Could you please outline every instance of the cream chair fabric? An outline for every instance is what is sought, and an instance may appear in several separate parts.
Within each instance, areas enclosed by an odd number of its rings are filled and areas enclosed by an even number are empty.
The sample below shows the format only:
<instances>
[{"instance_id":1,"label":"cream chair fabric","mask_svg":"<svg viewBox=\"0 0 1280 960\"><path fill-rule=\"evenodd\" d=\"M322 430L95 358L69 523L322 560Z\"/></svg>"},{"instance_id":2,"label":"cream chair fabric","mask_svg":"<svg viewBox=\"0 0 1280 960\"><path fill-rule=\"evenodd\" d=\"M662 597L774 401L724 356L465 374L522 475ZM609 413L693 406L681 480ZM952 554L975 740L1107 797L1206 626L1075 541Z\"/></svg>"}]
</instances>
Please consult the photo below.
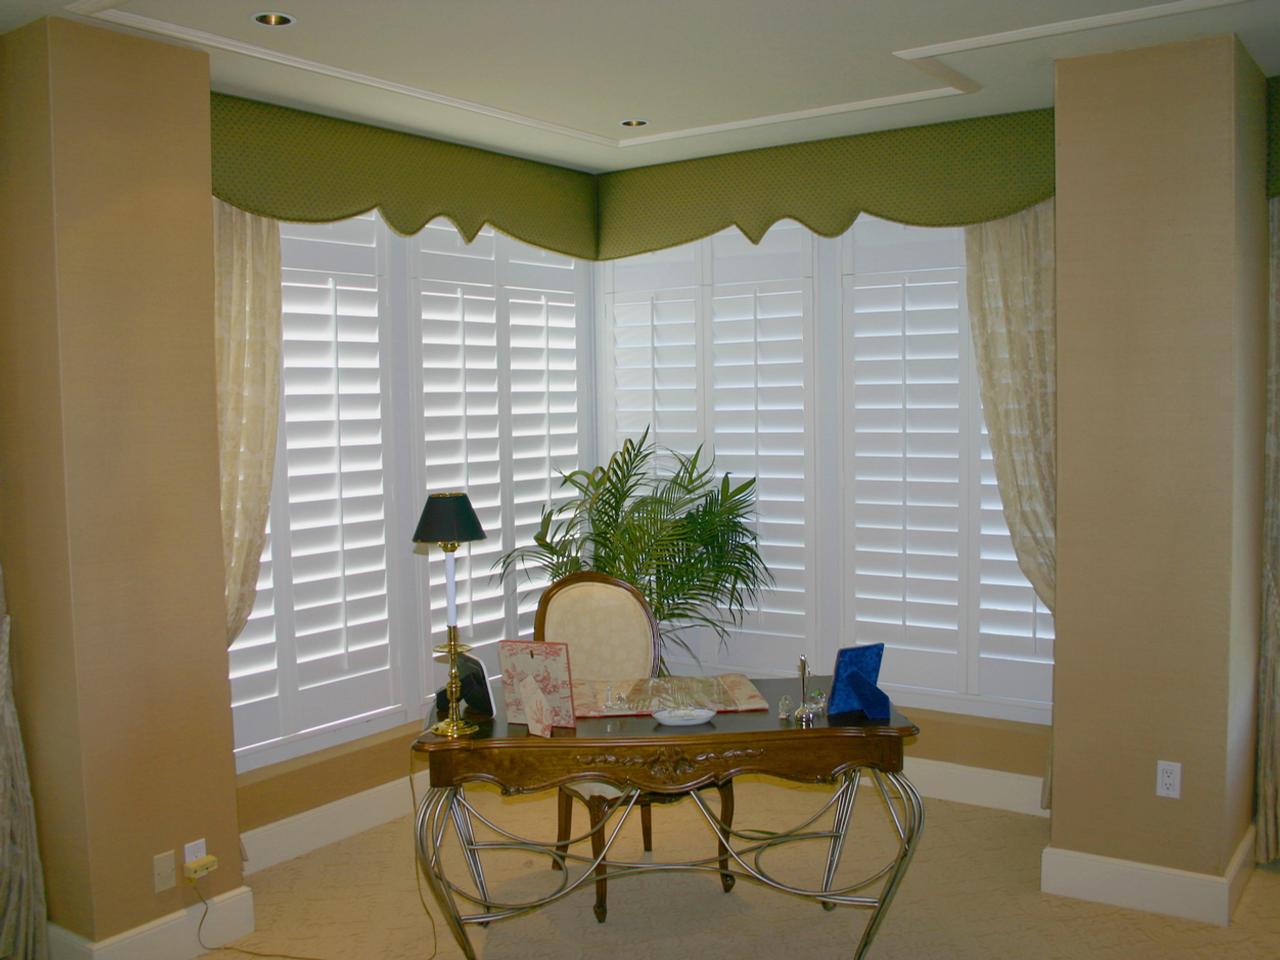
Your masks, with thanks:
<instances>
[{"instance_id":1,"label":"cream chair fabric","mask_svg":"<svg viewBox=\"0 0 1280 960\"><path fill-rule=\"evenodd\" d=\"M570 669L574 679L605 681L647 677L654 674L656 663L653 620L634 594L618 584L594 581L566 583L553 594L546 607L542 640L569 644Z\"/></svg>"}]
</instances>

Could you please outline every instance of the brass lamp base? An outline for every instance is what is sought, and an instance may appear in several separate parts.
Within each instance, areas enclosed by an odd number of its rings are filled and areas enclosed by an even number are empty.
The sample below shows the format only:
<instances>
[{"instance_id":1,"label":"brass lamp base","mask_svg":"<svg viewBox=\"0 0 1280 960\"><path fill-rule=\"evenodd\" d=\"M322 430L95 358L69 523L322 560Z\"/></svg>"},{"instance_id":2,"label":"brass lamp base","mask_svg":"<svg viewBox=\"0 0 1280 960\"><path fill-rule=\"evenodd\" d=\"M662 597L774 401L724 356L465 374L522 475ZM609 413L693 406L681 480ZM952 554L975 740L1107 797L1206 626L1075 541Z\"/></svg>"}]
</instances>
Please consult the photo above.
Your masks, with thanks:
<instances>
[{"instance_id":1,"label":"brass lamp base","mask_svg":"<svg viewBox=\"0 0 1280 960\"><path fill-rule=\"evenodd\" d=\"M429 730L433 735L450 738L456 738L473 734L479 730L478 725L465 721L460 718L454 718L450 717L439 721L431 726Z\"/></svg>"},{"instance_id":2,"label":"brass lamp base","mask_svg":"<svg viewBox=\"0 0 1280 960\"><path fill-rule=\"evenodd\" d=\"M449 702L448 717L432 725L428 730L434 735L449 738L456 738L473 734L479 730L478 725L462 720L460 702L461 684L458 673L457 660L458 655L469 650L469 646L459 643L456 625L450 624L447 628L448 643L435 647L434 652L448 654L450 671L447 689Z\"/></svg>"}]
</instances>

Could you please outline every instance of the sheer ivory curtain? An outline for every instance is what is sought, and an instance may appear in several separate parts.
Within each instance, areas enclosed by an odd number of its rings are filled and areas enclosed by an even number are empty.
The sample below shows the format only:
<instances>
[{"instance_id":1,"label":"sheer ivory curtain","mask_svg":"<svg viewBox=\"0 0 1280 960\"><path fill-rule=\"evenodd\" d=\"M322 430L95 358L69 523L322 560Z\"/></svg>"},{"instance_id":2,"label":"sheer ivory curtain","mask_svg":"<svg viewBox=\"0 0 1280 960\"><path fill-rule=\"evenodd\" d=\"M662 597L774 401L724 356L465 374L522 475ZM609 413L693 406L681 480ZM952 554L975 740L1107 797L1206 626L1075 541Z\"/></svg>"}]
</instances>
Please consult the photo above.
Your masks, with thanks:
<instances>
[{"instance_id":1,"label":"sheer ivory curtain","mask_svg":"<svg viewBox=\"0 0 1280 960\"><path fill-rule=\"evenodd\" d=\"M0 957L16 960L47 960L48 954L45 900L42 868L38 853L33 801L13 694L9 649L10 619L6 612L3 577L0 571Z\"/></svg>"},{"instance_id":2,"label":"sheer ivory curtain","mask_svg":"<svg viewBox=\"0 0 1280 960\"><path fill-rule=\"evenodd\" d=\"M967 298L983 406L1005 518L1021 570L1051 613L1055 604L1056 562L1056 318L1054 240L1054 199L1049 200L1005 218L966 227ZM1052 776L1046 771L1042 804L1049 807Z\"/></svg>"},{"instance_id":3,"label":"sheer ivory curtain","mask_svg":"<svg viewBox=\"0 0 1280 960\"><path fill-rule=\"evenodd\" d=\"M226 585L225 590L228 645L240 634L253 607L270 500L278 419L281 322L281 279L279 225L275 220L257 217L214 198L215 272L215 308L218 422L220 447L222 529Z\"/></svg>"},{"instance_id":4,"label":"sheer ivory curtain","mask_svg":"<svg viewBox=\"0 0 1280 960\"><path fill-rule=\"evenodd\" d=\"M1256 776L1257 859L1261 862L1280 860L1280 196L1270 200L1270 283L1263 537L1263 602L1259 670L1258 762Z\"/></svg>"}]
</instances>

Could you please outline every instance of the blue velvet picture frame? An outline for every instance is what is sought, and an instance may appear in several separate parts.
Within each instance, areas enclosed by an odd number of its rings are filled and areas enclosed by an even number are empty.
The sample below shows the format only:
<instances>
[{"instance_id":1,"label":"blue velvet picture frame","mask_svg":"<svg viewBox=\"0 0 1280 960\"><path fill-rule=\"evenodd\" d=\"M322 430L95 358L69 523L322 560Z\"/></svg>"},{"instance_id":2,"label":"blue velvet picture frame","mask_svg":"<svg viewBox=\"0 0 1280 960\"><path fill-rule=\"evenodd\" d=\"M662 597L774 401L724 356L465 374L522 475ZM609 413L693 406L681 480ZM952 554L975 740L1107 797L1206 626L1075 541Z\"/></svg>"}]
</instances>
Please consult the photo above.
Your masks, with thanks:
<instances>
[{"instance_id":1,"label":"blue velvet picture frame","mask_svg":"<svg viewBox=\"0 0 1280 960\"><path fill-rule=\"evenodd\" d=\"M832 689L828 702L827 711L831 716L860 712L872 720L889 720L891 713L891 705L888 696L876 686L885 648L883 642L839 649L837 654Z\"/></svg>"}]
</instances>

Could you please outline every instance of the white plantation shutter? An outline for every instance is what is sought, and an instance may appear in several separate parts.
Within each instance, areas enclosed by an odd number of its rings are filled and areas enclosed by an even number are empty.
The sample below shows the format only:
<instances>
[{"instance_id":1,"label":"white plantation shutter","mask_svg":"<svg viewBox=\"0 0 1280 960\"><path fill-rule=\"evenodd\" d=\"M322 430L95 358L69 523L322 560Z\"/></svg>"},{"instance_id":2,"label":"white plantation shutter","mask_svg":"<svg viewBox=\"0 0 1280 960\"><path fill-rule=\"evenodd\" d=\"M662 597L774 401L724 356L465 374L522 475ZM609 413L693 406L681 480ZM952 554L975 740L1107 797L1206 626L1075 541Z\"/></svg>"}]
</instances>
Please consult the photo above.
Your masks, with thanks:
<instances>
[{"instance_id":1,"label":"white plantation shutter","mask_svg":"<svg viewBox=\"0 0 1280 960\"><path fill-rule=\"evenodd\" d=\"M737 669L773 671L786 669L805 648L810 629L809 580L811 568L809 471L810 427L808 372L812 351L812 235L795 223L777 224L756 247L734 228L697 243L602 265L602 320L601 459L648 428L658 445L689 454L700 445L714 455L718 472L758 478L756 526L762 555L776 580L721 654L710 637L690 638L704 666L719 664Z\"/></svg>"},{"instance_id":2,"label":"white plantation shutter","mask_svg":"<svg viewBox=\"0 0 1280 960\"><path fill-rule=\"evenodd\" d=\"M619 449L627 438L638 438L647 427L658 445L686 454L693 452L703 438L698 330L701 289L701 258L699 245L693 244L604 264L604 313L607 318L603 336L610 359L606 394L612 399L602 412L603 437L602 456Z\"/></svg>"},{"instance_id":3,"label":"white plantation shutter","mask_svg":"<svg viewBox=\"0 0 1280 960\"><path fill-rule=\"evenodd\" d=\"M329 225L282 225L282 419L268 537L258 597L247 627L230 650L237 751L245 754L337 724L384 714L399 706L392 657L392 618L388 603L387 500L384 484L384 348L379 249L382 227L372 214Z\"/></svg>"},{"instance_id":4,"label":"white plantation shutter","mask_svg":"<svg viewBox=\"0 0 1280 960\"><path fill-rule=\"evenodd\" d=\"M496 640L531 634L533 615L543 582L524 579L500 582L493 569L494 560L512 547L529 543L538 525L542 506L563 499L559 476L581 464L580 368L579 318L586 289L586 265L576 260L536 249L485 228L471 245L464 244L453 226L437 221L415 237L415 288L421 316L423 475L427 491L467 490L488 539L459 548L457 569L459 626L463 637L492 670L497 668ZM438 550L430 551L429 617L433 644L445 638L443 559Z\"/></svg>"},{"instance_id":5,"label":"white plantation shutter","mask_svg":"<svg viewBox=\"0 0 1280 960\"><path fill-rule=\"evenodd\" d=\"M730 660L757 669L786 670L808 646L810 631L811 514L809 389L813 335L811 234L797 223L781 223L772 228L757 247L734 228L710 240L712 278L709 331L710 439L718 470L743 478L757 476L756 524L761 554L775 580L735 634L727 654Z\"/></svg>"},{"instance_id":6,"label":"white plantation shutter","mask_svg":"<svg viewBox=\"0 0 1280 960\"><path fill-rule=\"evenodd\" d=\"M1010 535L1004 519L987 432L984 424L981 430L978 569L978 651L977 676L971 678L979 695L1051 704L1054 631L1053 618L1019 568Z\"/></svg>"},{"instance_id":7,"label":"white plantation shutter","mask_svg":"<svg viewBox=\"0 0 1280 960\"><path fill-rule=\"evenodd\" d=\"M886 642L882 679L901 700L961 708L975 699L1029 707L1026 719L1042 718L1035 710L1050 702L1052 622L1018 569L1004 521L982 420L964 302L964 248L961 230L911 228L863 216L845 238L844 319L847 517L846 550L852 583L849 632L857 642Z\"/></svg>"}]
</instances>

